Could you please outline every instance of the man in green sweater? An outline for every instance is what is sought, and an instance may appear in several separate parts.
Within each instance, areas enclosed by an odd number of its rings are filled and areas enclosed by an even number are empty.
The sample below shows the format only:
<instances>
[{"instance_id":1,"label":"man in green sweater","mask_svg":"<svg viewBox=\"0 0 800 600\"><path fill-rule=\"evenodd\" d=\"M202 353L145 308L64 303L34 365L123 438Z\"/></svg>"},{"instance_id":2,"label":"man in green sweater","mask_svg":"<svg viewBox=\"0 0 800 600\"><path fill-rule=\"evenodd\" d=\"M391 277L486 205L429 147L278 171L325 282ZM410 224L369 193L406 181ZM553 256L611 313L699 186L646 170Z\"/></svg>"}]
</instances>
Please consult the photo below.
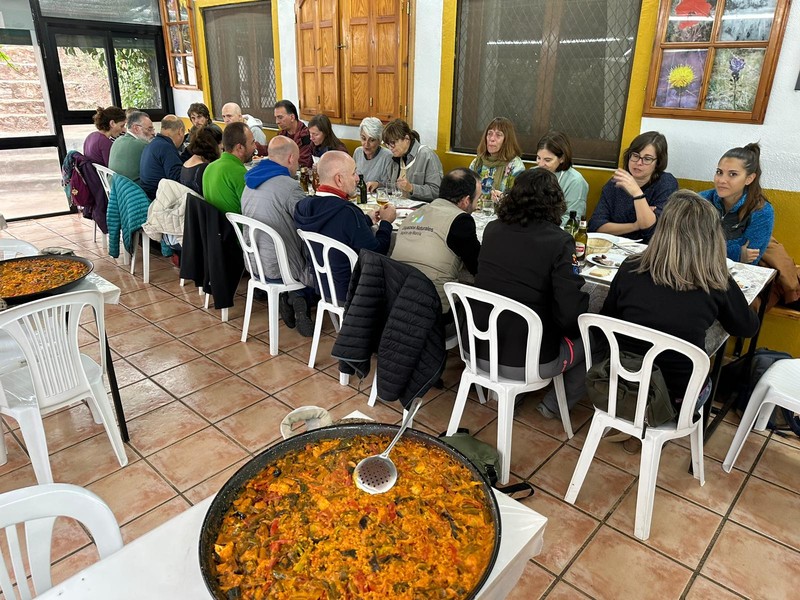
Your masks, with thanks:
<instances>
[{"instance_id":1,"label":"man in green sweater","mask_svg":"<svg viewBox=\"0 0 800 600\"><path fill-rule=\"evenodd\" d=\"M145 146L155 137L155 128L148 114L141 111L132 111L127 118L127 132L115 141L111 148L108 167L115 172L124 176L138 184L140 183L140 159Z\"/></svg>"},{"instance_id":2,"label":"man in green sweater","mask_svg":"<svg viewBox=\"0 0 800 600\"><path fill-rule=\"evenodd\" d=\"M244 163L249 162L252 158L255 148L254 137L249 127L243 122L229 123L223 132L222 142L224 151L219 159L209 164L203 175L202 187L205 199L223 213L230 212L241 214L241 198L245 185L245 179L246 170Z\"/></svg>"}]
</instances>

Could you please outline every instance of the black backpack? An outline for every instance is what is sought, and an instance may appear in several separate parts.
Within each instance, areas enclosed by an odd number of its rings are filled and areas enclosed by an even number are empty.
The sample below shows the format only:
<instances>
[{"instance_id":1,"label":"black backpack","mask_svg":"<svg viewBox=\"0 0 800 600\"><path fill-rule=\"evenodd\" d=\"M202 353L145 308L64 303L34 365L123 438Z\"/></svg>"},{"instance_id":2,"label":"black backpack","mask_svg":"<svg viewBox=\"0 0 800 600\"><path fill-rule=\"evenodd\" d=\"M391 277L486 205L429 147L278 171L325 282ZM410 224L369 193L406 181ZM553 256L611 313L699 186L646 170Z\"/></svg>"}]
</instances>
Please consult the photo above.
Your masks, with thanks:
<instances>
[{"instance_id":1,"label":"black backpack","mask_svg":"<svg viewBox=\"0 0 800 600\"><path fill-rule=\"evenodd\" d=\"M747 386L742 386L738 396L736 406L739 411L743 412L746 408L749 400L758 382L763 375L776 361L784 359L793 359L792 355L785 352L771 350L766 348L760 348L755 351L752 361ZM790 431L800 437L800 416L787 409L776 406L768 424L768 428L775 431Z\"/></svg>"}]
</instances>

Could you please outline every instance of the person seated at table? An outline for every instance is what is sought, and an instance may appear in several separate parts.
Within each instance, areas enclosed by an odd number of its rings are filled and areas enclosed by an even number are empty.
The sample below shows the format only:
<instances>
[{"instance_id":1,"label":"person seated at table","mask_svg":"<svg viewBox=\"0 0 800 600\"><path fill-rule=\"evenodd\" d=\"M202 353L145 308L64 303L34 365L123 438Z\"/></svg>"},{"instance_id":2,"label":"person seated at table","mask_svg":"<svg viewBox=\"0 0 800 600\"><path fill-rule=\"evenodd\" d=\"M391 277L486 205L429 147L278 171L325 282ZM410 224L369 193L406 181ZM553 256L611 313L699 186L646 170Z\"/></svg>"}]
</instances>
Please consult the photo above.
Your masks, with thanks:
<instances>
[{"instance_id":1,"label":"person seated at table","mask_svg":"<svg viewBox=\"0 0 800 600\"><path fill-rule=\"evenodd\" d=\"M677 190L678 186L677 180L669 173L665 172L668 161L668 148L665 136L659 132L648 131L637 136L623 154L623 168L617 169L609 182L603 187L599 202L588 224L588 231L606 233L634 239L642 239L646 244L653 234L656 223L670 194Z\"/></svg>"},{"instance_id":2,"label":"person seated at table","mask_svg":"<svg viewBox=\"0 0 800 600\"><path fill-rule=\"evenodd\" d=\"M108 167L115 172L124 176L138 184L140 183L140 160L145 147L155 137L155 129L149 115L141 111L135 110L126 113L127 117L127 132L113 143L109 156Z\"/></svg>"},{"instance_id":3,"label":"person seated at table","mask_svg":"<svg viewBox=\"0 0 800 600\"><path fill-rule=\"evenodd\" d=\"M358 174L363 175L369 191L373 191L385 183L382 180L392 160L392 153L381 145L383 130L383 123L377 117L365 117L360 124L359 131L361 146L355 149L353 155L356 165Z\"/></svg>"},{"instance_id":4,"label":"person seated at table","mask_svg":"<svg viewBox=\"0 0 800 600\"><path fill-rule=\"evenodd\" d=\"M759 329L759 321L755 311L750 308L741 290L728 271L725 260L725 240L717 212L711 204L692 191L680 190L670 195L649 245L641 255L631 256L623 262L612 282L600 313L670 334L704 349L706 332L716 320L733 336L752 337ZM670 394L676 405L680 403L692 370L690 360L672 353L664 353L655 359L663 374ZM652 344L627 337L620 340L620 348L643 356ZM697 402L698 409L709 396L711 386L707 382Z\"/></svg>"},{"instance_id":5,"label":"person seated at table","mask_svg":"<svg viewBox=\"0 0 800 600\"><path fill-rule=\"evenodd\" d=\"M217 160L209 164L203 173L202 184L205 200L223 213L232 212L241 215L241 199L245 186L245 175L247 170L244 165L252 159L255 149L255 143L251 129L244 122L230 123L225 129L222 136L222 140L224 151Z\"/></svg>"},{"instance_id":6,"label":"person seated at table","mask_svg":"<svg viewBox=\"0 0 800 600\"><path fill-rule=\"evenodd\" d=\"M433 282L441 301L445 320L447 337L455 336L455 326L448 300L443 288L445 283L459 280L459 272L465 267L473 276L477 273L478 260L481 244L477 238L475 222L471 215L481 194L481 183L474 171L462 167L455 169L444 176L440 188L439 197L432 202L417 209L400 226L390 258L412 265L417 268Z\"/></svg>"},{"instance_id":7,"label":"person seated at table","mask_svg":"<svg viewBox=\"0 0 800 600\"><path fill-rule=\"evenodd\" d=\"M306 197L296 205L294 219L297 226L301 230L319 233L344 243L357 252L363 248L385 255L389 250L392 232L392 223L396 217L396 208L391 204L384 205L370 215L366 215L359 207L347 198L356 195L358 180L354 159L346 153L338 151L329 151L322 156L317 166L320 184L314 195ZM337 299L342 303L347 297L351 271L349 260L338 252L330 252L330 266L333 276ZM316 245L317 258L320 264L324 263L319 245ZM371 227L378 224L376 233ZM316 290L322 295L323 290Z\"/></svg>"},{"instance_id":8,"label":"person seated at table","mask_svg":"<svg viewBox=\"0 0 800 600\"><path fill-rule=\"evenodd\" d=\"M290 270L293 278L309 286L303 290L281 294L279 304L280 314L288 328L297 328L301 335L312 337L314 324L308 315L313 295L314 276L307 269L304 245L297 232L294 216L296 206L306 196L295 178L299 165L299 148L293 140L284 136L275 136L269 142L269 157L262 160L245 175L246 186L242 195L242 215L259 221L276 230L283 240ZM274 245L269 237L259 234L256 239L259 255L269 282L282 283L281 274Z\"/></svg>"},{"instance_id":9,"label":"person seated at table","mask_svg":"<svg viewBox=\"0 0 800 600\"><path fill-rule=\"evenodd\" d=\"M187 160L191 157L188 153L187 149L192 135L200 128L205 127L216 130L222 136L222 129L213 122L208 107L202 103L192 103L187 110L187 114L193 126L186 133L180 150L183 156L183 161Z\"/></svg>"},{"instance_id":10,"label":"person seated at table","mask_svg":"<svg viewBox=\"0 0 800 600\"><path fill-rule=\"evenodd\" d=\"M312 145L312 157L320 158L326 152L332 150L347 152L347 148L338 138L333 131L330 119L325 114L317 114L310 119L308 123L308 130Z\"/></svg>"},{"instance_id":11,"label":"person seated at table","mask_svg":"<svg viewBox=\"0 0 800 600\"><path fill-rule=\"evenodd\" d=\"M476 157L470 164L469 168L477 174L481 181L482 195L487 198L491 197L493 201L498 201L504 192L510 190L516 177L525 170L525 166L520 157L522 151L517 140L514 125L509 119L502 117L496 117L487 125L476 152Z\"/></svg>"},{"instance_id":12,"label":"person seated at table","mask_svg":"<svg viewBox=\"0 0 800 600\"><path fill-rule=\"evenodd\" d=\"M438 197L439 189L443 174L443 167L437 154L430 147L420 144L419 134L415 131L404 121L398 118L389 123L383 131L383 140L391 152L393 157L382 180L396 186L405 196L418 200L429 202Z\"/></svg>"},{"instance_id":13,"label":"person seated at table","mask_svg":"<svg viewBox=\"0 0 800 600\"><path fill-rule=\"evenodd\" d=\"M538 141L536 160L538 168L544 168L554 173L564 194L567 209L562 219L561 227L565 226L570 212L575 211L578 217L586 215L586 203L589 186L583 176L572 165L572 150L570 142L566 135L558 131L550 131Z\"/></svg>"},{"instance_id":14,"label":"person seated at table","mask_svg":"<svg viewBox=\"0 0 800 600\"><path fill-rule=\"evenodd\" d=\"M126 122L127 118L124 110L115 106L110 106L106 108L98 107L92 119L97 130L89 134L84 140L83 155L93 163L108 167L110 153L114 139L126 133Z\"/></svg>"},{"instance_id":15,"label":"person seated at table","mask_svg":"<svg viewBox=\"0 0 800 600\"><path fill-rule=\"evenodd\" d=\"M180 176L180 183L190 188L203 197L202 181L205 170L208 165L219 158L221 154L222 134L218 134L214 129L204 127L197 130L191 137L187 150L191 154L191 158L183 163Z\"/></svg>"},{"instance_id":16,"label":"person seated at table","mask_svg":"<svg viewBox=\"0 0 800 600\"><path fill-rule=\"evenodd\" d=\"M577 322L578 316L588 310L589 296L581 289L585 282L573 266L575 246L572 236L559 227L566 207L563 194L555 174L545 169L532 169L521 173L496 210L497 219L488 224L484 232L475 281L477 287L511 298L533 309L542 321L542 337L539 369L541 377L549 378L563 372L568 406L573 407L585 394L584 353ZM524 380L524 361L528 329L520 317L506 313L498 320L500 375ZM547 418L553 418L559 414L555 391L551 387L537 410ZM479 326L484 327L489 313L485 313Z\"/></svg>"},{"instance_id":17,"label":"person seated at table","mask_svg":"<svg viewBox=\"0 0 800 600\"><path fill-rule=\"evenodd\" d=\"M185 127L183 121L174 115L167 115L162 118L160 131L145 148L142 153L140 161L140 185L150 199L154 199L160 180L164 178L179 182L182 166L179 149L184 139Z\"/></svg>"},{"instance_id":18,"label":"person seated at table","mask_svg":"<svg viewBox=\"0 0 800 600\"><path fill-rule=\"evenodd\" d=\"M742 147L734 148L726 152L719 161L714 177L714 189L704 191L699 194L713 204L721 221L726 241L728 259L738 262L757 264L763 255L769 244L774 224L774 209L764 196L760 183L761 172L759 143L752 143Z\"/></svg>"},{"instance_id":19,"label":"person seated at table","mask_svg":"<svg viewBox=\"0 0 800 600\"><path fill-rule=\"evenodd\" d=\"M266 137L262 130L263 124L261 120L249 114L243 114L240 106L232 101L222 106L222 115L223 121L226 125L233 122L244 122L252 131L256 144L267 144Z\"/></svg>"}]
</instances>

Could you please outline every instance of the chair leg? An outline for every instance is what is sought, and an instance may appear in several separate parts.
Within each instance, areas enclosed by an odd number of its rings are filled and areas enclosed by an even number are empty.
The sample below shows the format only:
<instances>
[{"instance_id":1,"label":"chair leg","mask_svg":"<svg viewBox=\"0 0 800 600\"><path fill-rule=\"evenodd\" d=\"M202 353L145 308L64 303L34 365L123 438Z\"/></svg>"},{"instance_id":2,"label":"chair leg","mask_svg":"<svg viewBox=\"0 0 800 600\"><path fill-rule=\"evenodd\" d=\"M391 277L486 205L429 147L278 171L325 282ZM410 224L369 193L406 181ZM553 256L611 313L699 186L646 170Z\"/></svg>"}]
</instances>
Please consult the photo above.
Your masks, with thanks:
<instances>
[{"instance_id":1,"label":"chair leg","mask_svg":"<svg viewBox=\"0 0 800 600\"><path fill-rule=\"evenodd\" d=\"M269 326L270 354L274 356L279 353L279 328L280 324L279 317L279 301L277 293L268 293L268 304Z\"/></svg>"},{"instance_id":2,"label":"chair leg","mask_svg":"<svg viewBox=\"0 0 800 600\"><path fill-rule=\"evenodd\" d=\"M577 498L606 427L595 415L592 420L589 430L565 496L565 503L574 504Z\"/></svg>"},{"instance_id":3,"label":"chair leg","mask_svg":"<svg viewBox=\"0 0 800 600\"><path fill-rule=\"evenodd\" d=\"M696 425L690 436L690 442L692 457L692 471L695 478L699 480L700 485L703 486L705 482L704 472L703 437L702 418Z\"/></svg>"},{"instance_id":4,"label":"chair leg","mask_svg":"<svg viewBox=\"0 0 800 600\"><path fill-rule=\"evenodd\" d=\"M469 380L465 379L466 371L462 376L448 426L447 433L448 436L455 434L460 423L466 404L468 394L471 384Z\"/></svg>"},{"instance_id":5,"label":"chair leg","mask_svg":"<svg viewBox=\"0 0 800 600\"><path fill-rule=\"evenodd\" d=\"M142 233L140 234L142 245L142 252L143 274L143 279L144 283L149 283L150 275L150 238L146 234Z\"/></svg>"},{"instance_id":6,"label":"chair leg","mask_svg":"<svg viewBox=\"0 0 800 600\"><path fill-rule=\"evenodd\" d=\"M97 233L98 227L96 221L94 222L93 235L93 242L96 243L97 241ZM102 239L102 235L101 233L101 237Z\"/></svg>"},{"instance_id":7,"label":"chair leg","mask_svg":"<svg viewBox=\"0 0 800 600\"><path fill-rule=\"evenodd\" d=\"M475 386L477 395L480 403L482 404L486 404L486 397L484 393L484 391L482 387L476 384Z\"/></svg>"},{"instance_id":8,"label":"chair leg","mask_svg":"<svg viewBox=\"0 0 800 600\"><path fill-rule=\"evenodd\" d=\"M559 374L553 380L558 406L565 432L566 432L568 439L572 438L573 434L567 401L563 378L563 375Z\"/></svg>"},{"instance_id":9,"label":"chair leg","mask_svg":"<svg viewBox=\"0 0 800 600\"><path fill-rule=\"evenodd\" d=\"M321 330L324 317L326 311L318 304L316 313L313 337L309 360L308 364L309 368L314 368L318 347L321 335Z\"/></svg>"},{"instance_id":10,"label":"chair leg","mask_svg":"<svg viewBox=\"0 0 800 600\"><path fill-rule=\"evenodd\" d=\"M120 465L124 467L128 464L128 459L120 432L111 403L109 400L103 384L102 377L91 383L93 395L92 401L102 416L102 421L110 442Z\"/></svg>"},{"instance_id":11,"label":"chair leg","mask_svg":"<svg viewBox=\"0 0 800 600\"><path fill-rule=\"evenodd\" d=\"M101 234L101 244L103 249L106 250L108 249L108 234Z\"/></svg>"},{"instance_id":12,"label":"chair leg","mask_svg":"<svg viewBox=\"0 0 800 600\"><path fill-rule=\"evenodd\" d=\"M0 465L5 465L8 459L7 454L7 450L4 437L4 433L5 427L0 419Z\"/></svg>"},{"instance_id":13,"label":"chair leg","mask_svg":"<svg viewBox=\"0 0 800 600\"><path fill-rule=\"evenodd\" d=\"M135 272L135 265L138 248L140 233L135 231L132 235L132 253L130 259L130 273L133 275Z\"/></svg>"},{"instance_id":14,"label":"chair leg","mask_svg":"<svg viewBox=\"0 0 800 600\"><path fill-rule=\"evenodd\" d=\"M346 373L341 372L340 371L339 376L340 385L345 386L349 385L349 380L350 376Z\"/></svg>"},{"instance_id":15,"label":"chair leg","mask_svg":"<svg viewBox=\"0 0 800 600\"><path fill-rule=\"evenodd\" d=\"M210 293L206 294L205 293L204 308L205 309L207 310L209 307L211 295Z\"/></svg>"},{"instance_id":16,"label":"chair leg","mask_svg":"<svg viewBox=\"0 0 800 600\"><path fill-rule=\"evenodd\" d=\"M758 411L753 429L759 431L764 431L768 424L769 420L773 413L776 407L775 403L769 401L770 399L768 395L762 403Z\"/></svg>"},{"instance_id":17,"label":"chair leg","mask_svg":"<svg viewBox=\"0 0 800 600\"><path fill-rule=\"evenodd\" d=\"M228 322L229 318L229 308L224 308L222 309L221 310L221 321L224 322Z\"/></svg>"},{"instance_id":18,"label":"chair leg","mask_svg":"<svg viewBox=\"0 0 800 600\"><path fill-rule=\"evenodd\" d=\"M97 408L94 402L92 402L90 398L85 398L84 402L90 410L93 420L97 424L102 424L102 415Z\"/></svg>"},{"instance_id":19,"label":"chair leg","mask_svg":"<svg viewBox=\"0 0 800 600\"><path fill-rule=\"evenodd\" d=\"M53 483L53 477L49 460L49 455L42 418L38 408L34 410L23 410L18 413L18 420L25 445L30 457L36 479L38 484Z\"/></svg>"},{"instance_id":20,"label":"chair leg","mask_svg":"<svg viewBox=\"0 0 800 600\"><path fill-rule=\"evenodd\" d=\"M655 491L662 446L660 441L644 439L642 444L635 521L634 534L638 539L645 541L649 538L653 509Z\"/></svg>"},{"instance_id":21,"label":"chair leg","mask_svg":"<svg viewBox=\"0 0 800 600\"><path fill-rule=\"evenodd\" d=\"M254 292L254 286L248 284L248 288L242 333L241 342L246 342L249 326L251 316ZM272 329L273 325L270 321L270 329Z\"/></svg>"},{"instance_id":22,"label":"chair leg","mask_svg":"<svg viewBox=\"0 0 800 600\"><path fill-rule=\"evenodd\" d=\"M511 395L505 388L501 388L497 393L498 397L497 442L497 449L500 461L500 473L498 478L498 482L503 485L507 485L510 474L510 466L512 445L514 405L515 396Z\"/></svg>"},{"instance_id":23,"label":"chair leg","mask_svg":"<svg viewBox=\"0 0 800 600\"><path fill-rule=\"evenodd\" d=\"M745 441L751 430L763 403L768 393L769 385L763 382L759 382L756 386L749 400L740 422L725 458L723 462L723 470L729 473L733 467L743 446Z\"/></svg>"},{"instance_id":24,"label":"chair leg","mask_svg":"<svg viewBox=\"0 0 800 600\"><path fill-rule=\"evenodd\" d=\"M370 395L368 399L368 406L375 406L377 398L377 367L376 369L371 387Z\"/></svg>"},{"instance_id":25,"label":"chair leg","mask_svg":"<svg viewBox=\"0 0 800 600\"><path fill-rule=\"evenodd\" d=\"M180 278L179 281L179 285L182 287L186 286L185 285L185 278Z\"/></svg>"}]
</instances>

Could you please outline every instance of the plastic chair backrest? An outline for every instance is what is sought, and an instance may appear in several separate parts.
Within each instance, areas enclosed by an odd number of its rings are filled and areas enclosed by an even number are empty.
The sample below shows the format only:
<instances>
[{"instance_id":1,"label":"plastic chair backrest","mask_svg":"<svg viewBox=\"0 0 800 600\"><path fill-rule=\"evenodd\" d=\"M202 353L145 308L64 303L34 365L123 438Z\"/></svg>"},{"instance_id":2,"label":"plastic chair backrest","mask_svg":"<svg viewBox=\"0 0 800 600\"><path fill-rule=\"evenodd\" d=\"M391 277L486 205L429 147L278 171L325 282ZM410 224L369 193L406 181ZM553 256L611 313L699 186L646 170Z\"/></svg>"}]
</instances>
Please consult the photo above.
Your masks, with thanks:
<instances>
[{"instance_id":1,"label":"plastic chair backrest","mask_svg":"<svg viewBox=\"0 0 800 600\"><path fill-rule=\"evenodd\" d=\"M265 268L262 263L257 244L259 236L268 236L274 247L282 280L285 285L300 283L293 278L284 241L278 232L271 227L255 219L234 213L229 212L225 215L232 225L244 254L244 260L252 277L267 285Z\"/></svg>"},{"instance_id":2,"label":"plastic chair backrest","mask_svg":"<svg viewBox=\"0 0 800 600\"><path fill-rule=\"evenodd\" d=\"M69 400L80 390L89 390L90 386L82 366L78 341L78 325L83 308L88 305L94 310L100 347L101 371L106 373L106 345L104 323L104 309L102 293L96 290L87 290L66 293L34 301L0 312L0 329L8 333L20 347L28 366L39 405L43 408Z\"/></svg>"},{"instance_id":3,"label":"plastic chair backrest","mask_svg":"<svg viewBox=\"0 0 800 600\"><path fill-rule=\"evenodd\" d=\"M114 175L116 175L116 172L104 166L98 164L94 164L95 169L97 172L102 186L105 192L107 197L109 196Z\"/></svg>"},{"instance_id":4,"label":"plastic chair backrest","mask_svg":"<svg viewBox=\"0 0 800 600\"><path fill-rule=\"evenodd\" d=\"M0 528L4 528L8 544L8 561L0 555L0 587L6 599L16 598L7 567L7 562L11 564L15 579L19 584L16 590L22 600L28 600L32 597L27 583L23 555L17 530L18 523L24 526L28 561L35 594L40 595L52 587L50 558L53 525L57 517L66 517L77 520L88 529L95 543L101 560L123 548L123 541L117 521L108 505L93 493L81 487L69 484L45 484L14 490L0 495Z\"/></svg>"},{"instance_id":5,"label":"plastic chair backrest","mask_svg":"<svg viewBox=\"0 0 800 600\"><path fill-rule=\"evenodd\" d=\"M480 339L489 343L489 377L492 382L498 382L498 355L500 344L497 327L498 319L502 313L508 311L524 319L528 327L525 357L525 383L531 383L541 379L539 375L539 360L542 335L542 324L538 315L530 308L516 301L492 292L460 283L448 282L443 285L457 324L461 322L459 318L460 311L464 313L464 321L467 325L466 340L460 327L456 327L461 357L468 369L473 373L478 373L476 342ZM482 330L475 323L472 301L483 303L491 307L486 330Z\"/></svg>"},{"instance_id":6,"label":"plastic chair backrest","mask_svg":"<svg viewBox=\"0 0 800 600\"><path fill-rule=\"evenodd\" d=\"M329 267L331 250L339 251L347 257L350 263L351 274L358 260L358 254L351 248L345 244L327 236L318 233L305 231L298 229L298 234L308 247L310 257L314 268L320 294L324 299L336 307L344 306L344 299L338 299L334 282L333 274ZM321 252L322 264L318 259L312 244L318 244L322 246ZM329 290L330 298L324 298L325 289ZM327 286L323 286L323 275L325 279Z\"/></svg>"},{"instance_id":7,"label":"plastic chair backrest","mask_svg":"<svg viewBox=\"0 0 800 600\"><path fill-rule=\"evenodd\" d=\"M696 401L702 389L709 370L710 360L705 351L692 344L674 336L643 326L607 316L587 313L579 316L578 322L585 349L585 358L587 370L592 366L592 357L590 329L594 327L602 331L608 341L610 350L610 376L609 385L608 414L616 418L617 388L620 376L625 380L639 383L639 388L634 423L637 428L643 428L648 390L654 362L658 355L669 350L682 354L692 362L693 369L678 417L678 430L691 425ZM620 363L620 348L616 335L624 335L653 344L644 356L641 369L636 373L626 370Z\"/></svg>"},{"instance_id":8,"label":"plastic chair backrest","mask_svg":"<svg viewBox=\"0 0 800 600\"><path fill-rule=\"evenodd\" d=\"M33 245L27 242L20 240L6 238L2 238L0 241L0 259L4 260L14 258L18 256L34 256L39 254L39 250Z\"/></svg>"}]
</instances>

